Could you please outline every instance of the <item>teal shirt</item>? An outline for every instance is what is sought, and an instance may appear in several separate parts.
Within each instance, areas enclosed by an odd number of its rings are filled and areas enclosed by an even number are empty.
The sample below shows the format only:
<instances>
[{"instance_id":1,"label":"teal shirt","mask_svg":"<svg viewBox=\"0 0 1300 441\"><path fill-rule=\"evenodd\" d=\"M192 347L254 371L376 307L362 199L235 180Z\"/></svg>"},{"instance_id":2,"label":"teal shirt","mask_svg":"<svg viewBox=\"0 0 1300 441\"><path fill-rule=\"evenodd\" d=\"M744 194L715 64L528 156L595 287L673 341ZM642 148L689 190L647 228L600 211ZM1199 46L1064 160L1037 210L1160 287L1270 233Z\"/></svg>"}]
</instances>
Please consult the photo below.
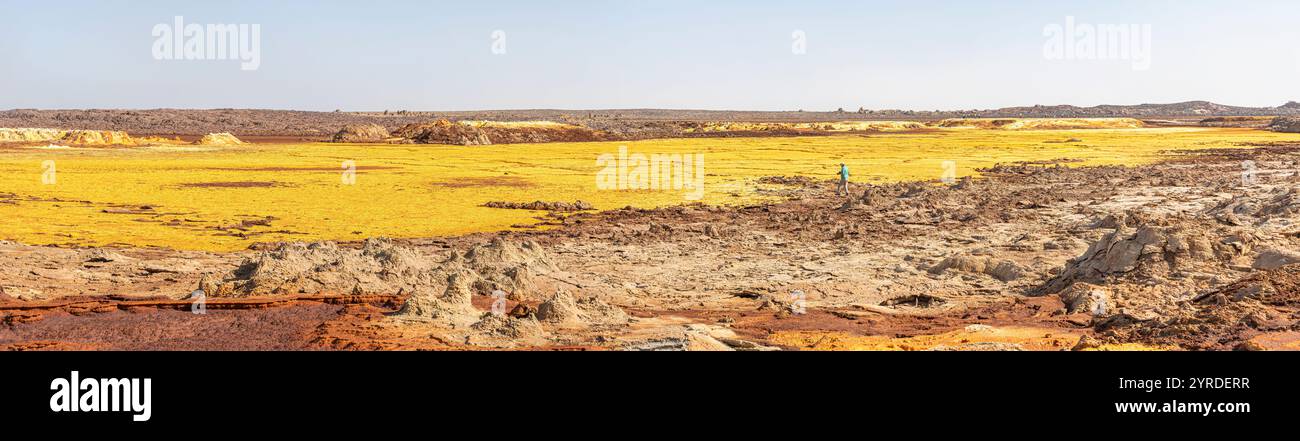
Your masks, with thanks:
<instances>
[{"instance_id":1,"label":"teal shirt","mask_svg":"<svg viewBox=\"0 0 1300 441\"><path fill-rule=\"evenodd\" d=\"M839 172L839 175L841 179L847 181L849 178L850 174L848 169L847 166L842 166Z\"/></svg>"}]
</instances>

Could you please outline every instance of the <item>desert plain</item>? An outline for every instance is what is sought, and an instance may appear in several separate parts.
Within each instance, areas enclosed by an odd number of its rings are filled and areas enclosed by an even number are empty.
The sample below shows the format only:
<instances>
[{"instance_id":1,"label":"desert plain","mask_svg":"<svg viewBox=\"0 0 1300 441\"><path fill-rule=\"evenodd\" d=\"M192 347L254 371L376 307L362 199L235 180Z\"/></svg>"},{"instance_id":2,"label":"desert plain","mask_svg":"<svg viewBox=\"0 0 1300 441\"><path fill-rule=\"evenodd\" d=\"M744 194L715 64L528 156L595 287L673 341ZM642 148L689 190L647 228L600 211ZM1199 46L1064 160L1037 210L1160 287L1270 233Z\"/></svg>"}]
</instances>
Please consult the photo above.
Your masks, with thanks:
<instances>
[{"instance_id":1,"label":"desert plain","mask_svg":"<svg viewBox=\"0 0 1300 441\"><path fill-rule=\"evenodd\" d=\"M927 120L826 120L826 115L786 115L776 120L686 117L625 124L589 117L526 121L395 116L321 113L322 128L202 134L131 124L0 129L0 345L13 350L119 349L138 350L1271 350L1300 349L1300 193L1300 136L1269 118L950 118ZM851 171L848 195L836 191L840 163ZM646 179L645 158L668 159Z\"/></svg>"}]
</instances>

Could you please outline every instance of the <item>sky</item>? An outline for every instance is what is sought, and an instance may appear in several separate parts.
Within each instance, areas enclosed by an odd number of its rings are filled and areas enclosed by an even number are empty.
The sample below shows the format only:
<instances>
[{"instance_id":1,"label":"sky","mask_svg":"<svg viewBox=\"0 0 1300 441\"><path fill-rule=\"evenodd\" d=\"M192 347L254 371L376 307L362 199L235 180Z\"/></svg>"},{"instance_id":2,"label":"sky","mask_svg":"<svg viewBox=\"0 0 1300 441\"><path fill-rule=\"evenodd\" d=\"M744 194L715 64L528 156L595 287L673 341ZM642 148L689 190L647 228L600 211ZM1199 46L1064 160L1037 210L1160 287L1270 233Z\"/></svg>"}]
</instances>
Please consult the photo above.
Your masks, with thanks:
<instances>
[{"instance_id":1,"label":"sky","mask_svg":"<svg viewBox=\"0 0 1300 441\"><path fill-rule=\"evenodd\" d=\"M1300 3L1292 0L963 1L765 1L653 1L373 0L369 1L121 0L0 0L0 108L245 108L366 111L393 110L576 109L654 108L740 110L972 109L1041 104L1135 104L1206 100L1230 105L1273 106L1300 99ZM156 58L156 26L171 26L178 15L188 24L257 24L261 32L258 69L243 70L238 60ZM1082 59L1047 55L1047 27L1065 25L1068 16L1077 23L1149 26L1149 39L1136 32L1129 42L1150 47L1148 68L1136 70L1133 53ZM1096 41L1085 33L1071 33L1070 44Z\"/></svg>"}]
</instances>

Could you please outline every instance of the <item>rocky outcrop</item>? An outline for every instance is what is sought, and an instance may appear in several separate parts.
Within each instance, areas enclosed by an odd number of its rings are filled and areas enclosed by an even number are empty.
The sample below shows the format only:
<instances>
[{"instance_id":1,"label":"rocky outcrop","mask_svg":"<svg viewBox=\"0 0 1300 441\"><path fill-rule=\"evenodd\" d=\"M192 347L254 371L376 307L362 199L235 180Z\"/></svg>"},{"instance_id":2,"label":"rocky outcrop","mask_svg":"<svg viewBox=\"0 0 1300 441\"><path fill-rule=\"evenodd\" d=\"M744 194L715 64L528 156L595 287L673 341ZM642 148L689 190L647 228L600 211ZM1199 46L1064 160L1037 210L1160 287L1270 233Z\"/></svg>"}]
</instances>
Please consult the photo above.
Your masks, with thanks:
<instances>
[{"instance_id":1,"label":"rocky outcrop","mask_svg":"<svg viewBox=\"0 0 1300 441\"><path fill-rule=\"evenodd\" d=\"M1268 128L1273 131L1291 133L1300 133L1300 116L1287 116L1274 119L1273 122L1269 124Z\"/></svg>"},{"instance_id":2,"label":"rocky outcrop","mask_svg":"<svg viewBox=\"0 0 1300 441\"><path fill-rule=\"evenodd\" d=\"M408 124L391 133L412 143L430 144L471 145L516 144L558 142L581 142L600 141L610 139L604 133L585 127L545 121L504 122L484 121L457 121L440 120L428 123Z\"/></svg>"},{"instance_id":3,"label":"rocky outcrop","mask_svg":"<svg viewBox=\"0 0 1300 441\"><path fill-rule=\"evenodd\" d=\"M340 143L378 143L387 141L392 136L386 128L377 124L351 124L344 127L335 134L333 138L333 142Z\"/></svg>"},{"instance_id":4,"label":"rocky outcrop","mask_svg":"<svg viewBox=\"0 0 1300 441\"><path fill-rule=\"evenodd\" d=\"M1250 253L1255 237L1247 233L1230 234L1214 240L1207 236L1207 232L1189 228L1143 225L1134 229L1122 225L1092 244L1083 255L1069 261L1060 273L1039 289L1039 294L1052 294L1060 292L1078 281L1101 285L1139 280L1159 282L1192 273L1217 273L1237 259Z\"/></svg>"},{"instance_id":5,"label":"rocky outcrop","mask_svg":"<svg viewBox=\"0 0 1300 441\"><path fill-rule=\"evenodd\" d=\"M1195 350L1258 350L1262 348L1254 338L1268 332L1293 332L1300 328L1293 311L1300 302L1300 265L1287 265L1274 270L1258 271L1245 278L1195 297L1182 308L1163 314L1140 318L1119 314L1099 323L1097 329L1103 337L1120 341L1138 341L1150 344L1173 345Z\"/></svg>"},{"instance_id":6,"label":"rocky outcrop","mask_svg":"<svg viewBox=\"0 0 1300 441\"><path fill-rule=\"evenodd\" d=\"M1280 186L1269 193L1257 195L1237 195L1208 209L1204 212L1224 225L1239 226L1251 225L1260 226L1268 224L1293 224L1300 215L1300 188Z\"/></svg>"},{"instance_id":7,"label":"rocky outcrop","mask_svg":"<svg viewBox=\"0 0 1300 441\"><path fill-rule=\"evenodd\" d=\"M1270 249L1262 252L1258 255L1252 265L1252 268L1258 270L1271 270L1280 268L1284 266L1293 264L1300 263L1300 254L1288 251Z\"/></svg>"},{"instance_id":8,"label":"rocky outcrop","mask_svg":"<svg viewBox=\"0 0 1300 441\"><path fill-rule=\"evenodd\" d=\"M440 120L430 123L410 124L402 127L393 132L393 135L403 138L415 143L426 144L443 144L471 146L476 145L492 145L492 141L484 131L475 127L446 120Z\"/></svg>"}]
</instances>

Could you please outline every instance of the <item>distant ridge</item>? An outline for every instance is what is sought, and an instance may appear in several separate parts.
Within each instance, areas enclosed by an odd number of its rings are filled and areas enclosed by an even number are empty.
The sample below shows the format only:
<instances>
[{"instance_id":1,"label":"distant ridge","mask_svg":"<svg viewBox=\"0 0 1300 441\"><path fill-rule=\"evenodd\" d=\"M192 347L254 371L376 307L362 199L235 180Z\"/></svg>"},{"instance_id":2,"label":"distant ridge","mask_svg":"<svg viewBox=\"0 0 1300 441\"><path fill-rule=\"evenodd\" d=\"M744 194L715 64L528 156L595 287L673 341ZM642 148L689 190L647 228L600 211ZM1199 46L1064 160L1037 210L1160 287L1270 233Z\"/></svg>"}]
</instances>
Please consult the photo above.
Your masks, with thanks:
<instances>
[{"instance_id":1,"label":"distant ridge","mask_svg":"<svg viewBox=\"0 0 1300 441\"><path fill-rule=\"evenodd\" d=\"M1222 105L1203 100L1169 104L1109 105L1086 107L1068 105L1041 105L984 110L856 110L808 111L804 110L778 111L636 109L573 110L553 109L460 111L415 111L391 109L378 111L344 112L244 109L117 109L49 110L21 109L0 111L0 127L105 130L121 130L140 135L200 135L228 131L239 136L279 136L330 137L343 126L354 124L375 124L391 129L408 124L429 122L438 119L488 121L552 121L617 132L629 127L639 130L654 129L642 136L658 136L658 129L676 130L679 123L710 122L817 122L895 120L923 121L953 118L1082 118L1123 117L1148 120L1174 119L1193 120L1215 117L1267 116L1300 116L1300 103L1292 101L1276 107L1245 107Z\"/></svg>"},{"instance_id":2,"label":"distant ridge","mask_svg":"<svg viewBox=\"0 0 1300 441\"><path fill-rule=\"evenodd\" d=\"M1279 116L1300 114L1300 103L1292 101L1278 107L1244 107L1223 105L1205 101L1190 101L1181 103L1165 104L1114 105L1102 105L1091 107L1081 107L1069 105L1020 107L1014 107L978 112L993 117L1188 117L1231 116Z\"/></svg>"}]
</instances>

